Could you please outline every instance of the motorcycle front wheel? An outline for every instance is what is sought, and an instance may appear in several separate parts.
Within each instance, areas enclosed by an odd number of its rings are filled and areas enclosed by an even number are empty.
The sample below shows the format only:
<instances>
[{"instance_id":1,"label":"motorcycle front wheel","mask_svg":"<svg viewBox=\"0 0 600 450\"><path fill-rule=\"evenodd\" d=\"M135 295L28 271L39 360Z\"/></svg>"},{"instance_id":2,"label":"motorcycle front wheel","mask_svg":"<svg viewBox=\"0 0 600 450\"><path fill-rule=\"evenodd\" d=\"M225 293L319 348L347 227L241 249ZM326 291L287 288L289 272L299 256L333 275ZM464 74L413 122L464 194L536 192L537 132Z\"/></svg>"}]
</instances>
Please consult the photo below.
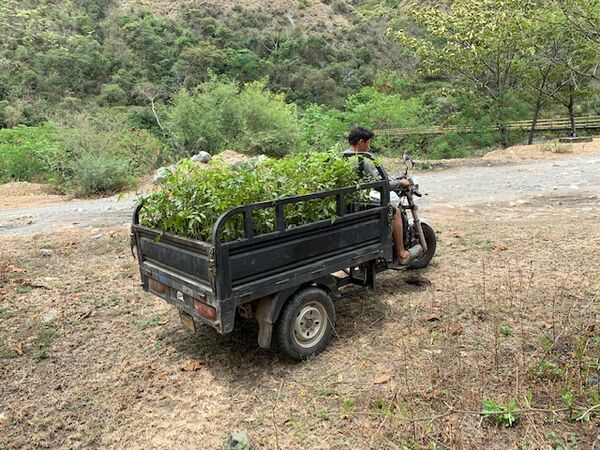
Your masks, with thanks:
<instances>
[{"instance_id":1,"label":"motorcycle front wheel","mask_svg":"<svg viewBox=\"0 0 600 450\"><path fill-rule=\"evenodd\" d=\"M408 269L420 269L424 268L428 266L435 253L436 249L436 237L435 232L428 224L422 223L421 225L427 245L427 250L424 254L410 262L407 266Z\"/></svg>"}]
</instances>

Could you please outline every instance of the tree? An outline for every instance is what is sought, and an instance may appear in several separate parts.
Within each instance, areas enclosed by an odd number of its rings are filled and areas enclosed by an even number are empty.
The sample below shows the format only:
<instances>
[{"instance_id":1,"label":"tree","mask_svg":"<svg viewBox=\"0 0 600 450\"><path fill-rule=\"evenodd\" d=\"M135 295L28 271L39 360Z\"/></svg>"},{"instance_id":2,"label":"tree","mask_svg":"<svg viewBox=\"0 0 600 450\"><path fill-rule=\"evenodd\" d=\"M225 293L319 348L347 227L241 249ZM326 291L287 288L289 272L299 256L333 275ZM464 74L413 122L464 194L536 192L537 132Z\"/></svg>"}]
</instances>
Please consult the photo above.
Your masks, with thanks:
<instances>
[{"instance_id":1,"label":"tree","mask_svg":"<svg viewBox=\"0 0 600 450\"><path fill-rule=\"evenodd\" d=\"M156 108L156 101L162 98L168 97L166 91L162 89L154 84L149 82L144 82L136 86L136 92L140 94L146 98L150 103L152 112L159 128L164 132L165 130L159 118Z\"/></svg>"},{"instance_id":2,"label":"tree","mask_svg":"<svg viewBox=\"0 0 600 450\"><path fill-rule=\"evenodd\" d=\"M525 23L524 34L530 44L529 50L525 56L517 62L517 72L519 73L518 86L521 95L530 102L534 104L531 124L528 139L528 144L532 144L535 130L542 108L550 102L556 99L559 94L573 80L569 70L555 62L558 55L572 49L573 41L560 13L556 8L550 8L543 6L533 14L531 19Z\"/></svg>"},{"instance_id":3,"label":"tree","mask_svg":"<svg viewBox=\"0 0 600 450\"><path fill-rule=\"evenodd\" d=\"M586 90L586 86L589 79L588 74L596 63L593 50L586 36L578 31L555 3L544 5L537 9L528 23L524 35L531 43L530 56L521 62L519 83L522 89L522 95L535 98L535 105L528 143L532 143L534 130L542 107L552 101L556 102L567 108L571 125L571 135L576 136L575 114L574 113L576 98L581 96Z\"/></svg>"},{"instance_id":4,"label":"tree","mask_svg":"<svg viewBox=\"0 0 600 450\"><path fill-rule=\"evenodd\" d=\"M227 58L226 53L214 45L206 42L202 42L195 46L183 48L175 65L175 69L184 86L188 88L192 88L210 79L212 73L221 73L224 69Z\"/></svg>"},{"instance_id":5,"label":"tree","mask_svg":"<svg viewBox=\"0 0 600 450\"><path fill-rule=\"evenodd\" d=\"M594 43L600 45L600 0L557 0L556 2L571 26L578 32L582 34L585 38Z\"/></svg>"},{"instance_id":6,"label":"tree","mask_svg":"<svg viewBox=\"0 0 600 450\"><path fill-rule=\"evenodd\" d=\"M515 63L523 56L527 49L527 41L523 39L523 29L528 17L535 8L536 2L528 0L456 0L447 11L437 6L411 7L408 12L417 24L422 26L423 36L410 36L403 30L395 32L396 38L420 59L419 72L431 76L445 75L464 85L477 90L488 99L488 107L498 129L502 132L504 145L508 145L508 133L505 124L510 117L511 103L511 92L516 86Z\"/></svg>"},{"instance_id":7,"label":"tree","mask_svg":"<svg viewBox=\"0 0 600 450\"><path fill-rule=\"evenodd\" d=\"M570 53L552 55L552 62L563 66L571 72L584 78L600 79L598 72L600 65L600 0L554 0L551 5L560 11L563 26L568 28L574 40L578 42L576 53Z\"/></svg>"}]
</instances>

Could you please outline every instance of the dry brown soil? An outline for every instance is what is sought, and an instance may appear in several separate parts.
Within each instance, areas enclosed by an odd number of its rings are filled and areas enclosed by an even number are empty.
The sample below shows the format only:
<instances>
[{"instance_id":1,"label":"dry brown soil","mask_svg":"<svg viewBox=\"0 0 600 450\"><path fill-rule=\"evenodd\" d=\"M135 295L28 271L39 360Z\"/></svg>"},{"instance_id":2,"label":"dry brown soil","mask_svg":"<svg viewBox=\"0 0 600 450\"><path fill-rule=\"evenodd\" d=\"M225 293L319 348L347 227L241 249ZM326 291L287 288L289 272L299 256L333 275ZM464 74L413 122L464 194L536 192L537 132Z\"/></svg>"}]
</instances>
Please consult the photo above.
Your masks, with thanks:
<instances>
[{"instance_id":1,"label":"dry brown soil","mask_svg":"<svg viewBox=\"0 0 600 450\"><path fill-rule=\"evenodd\" d=\"M64 201L65 197L54 192L50 186L26 182L11 182L13 183L0 184L0 211L24 207L31 205L38 205L47 204Z\"/></svg>"},{"instance_id":2,"label":"dry brown soil","mask_svg":"<svg viewBox=\"0 0 600 450\"><path fill-rule=\"evenodd\" d=\"M444 209L428 214L435 219L439 242L437 255L430 267L422 271L382 273L377 288L338 300L335 336L326 352L306 362L294 363L276 352L257 348L255 325L243 322L233 333L224 337L205 327L192 336L181 327L175 310L157 297L141 292L135 260L129 254L127 229L79 230L0 239L0 449L65 448L177 448L222 449L228 433L245 430L255 449L311 449L484 448L493 449L600 448L599 365L600 353L600 204L579 191L515 206L473 206L470 211ZM484 399L504 404L515 401L517 423L510 427L498 426L481 414ZM415 275L425 281L423 287L406 283Z\"/></svg>"}]
</instances>

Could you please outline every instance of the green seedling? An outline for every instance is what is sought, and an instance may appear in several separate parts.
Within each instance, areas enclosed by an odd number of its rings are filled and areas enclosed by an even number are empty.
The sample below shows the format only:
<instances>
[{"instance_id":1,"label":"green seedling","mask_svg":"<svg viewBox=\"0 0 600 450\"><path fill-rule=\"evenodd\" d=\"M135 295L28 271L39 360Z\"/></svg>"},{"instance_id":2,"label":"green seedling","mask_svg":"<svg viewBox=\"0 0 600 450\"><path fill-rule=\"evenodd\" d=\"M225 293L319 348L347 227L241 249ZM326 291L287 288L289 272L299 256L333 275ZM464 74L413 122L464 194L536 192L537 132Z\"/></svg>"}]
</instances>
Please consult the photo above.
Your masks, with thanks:
<instances>
[{"instance_id":1,"label":"green seedling","mask_svg":"<svg viewBox=\"0 0 600 450\"><path fill-rule=\"evenodd\" d=\"M500 403L486 398L483 403L484 405L482 412L483 416L496 426L505 427L512 427L517 423L519 419L517 402L514 399L506 403Z\"/></svg>"},{"instance_id":2,"label":"green seedling","mask_svg":"<svg viewBox=\"0 0 600 450\"><path fill-rule=\"evenodd\" d=\"M356 403L354 399L350 398L344 398L342 401L342 416L345 416L352 413L356 411Z\"/></svg>"},{"instance_id":3,"label":"green seedling","mask_svg":"<svg viewBox=\"0 0 600 450\"><path fill-rule=\"evenodd\" d=\"M260 159L252 160L236 167L215 163L201 169L196 163L187 160L181 161L162 183L161 189L145 198L141 218L142 224L164 231L206 241L211 241L214 225L221 214L238 206L292 196L302 195L356 185L358 180L354 161L344 158L337 152L297 153L282 159ZM335 196L291 204L284 206L285 226L289 228L325 219L335 220L337 213ZM253 211L252 218L255 235L271 232L276 230L276 220L275 207ZM245 234L243 215L238 213L226 223L220 239L231 240L242 238ZM357 199L357 194L347 194L346 203Z\"/></svg>"},{"instance_id":4,"label":"green seedling","mask_svg":"<svg viewBox=\"0 0 600 450\"><path fill-rule=\"evenodd\" d=\"M542 360L533 370L533 375L538 378L543 379L555 380L560 379L564 379L565 375L564 371L558 367L555 363L547 360Z\"/></svg>"}]
</instances>

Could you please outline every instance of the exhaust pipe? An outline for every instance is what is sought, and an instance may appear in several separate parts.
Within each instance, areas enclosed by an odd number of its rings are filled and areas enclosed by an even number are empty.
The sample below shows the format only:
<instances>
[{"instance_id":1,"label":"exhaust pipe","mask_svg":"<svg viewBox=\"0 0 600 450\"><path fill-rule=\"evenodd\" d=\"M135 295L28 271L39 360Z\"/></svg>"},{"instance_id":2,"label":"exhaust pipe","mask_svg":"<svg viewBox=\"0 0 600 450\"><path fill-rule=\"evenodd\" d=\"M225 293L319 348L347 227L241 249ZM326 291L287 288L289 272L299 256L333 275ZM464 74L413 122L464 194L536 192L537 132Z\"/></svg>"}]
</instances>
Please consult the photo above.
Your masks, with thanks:
<instances>
[{"instance_id":1,"label":"exhaust pipe","mask_svg":"<svg viewBox=\"0 0 600 450\"><path fill-rule=\"evenodd\" d=\"M423 248L420 244L416 244L416 245L412 247L407 250L409 254L409 260L413 260L417 258L423 254L424 253Z\"/></svg>"}]
</instances>

